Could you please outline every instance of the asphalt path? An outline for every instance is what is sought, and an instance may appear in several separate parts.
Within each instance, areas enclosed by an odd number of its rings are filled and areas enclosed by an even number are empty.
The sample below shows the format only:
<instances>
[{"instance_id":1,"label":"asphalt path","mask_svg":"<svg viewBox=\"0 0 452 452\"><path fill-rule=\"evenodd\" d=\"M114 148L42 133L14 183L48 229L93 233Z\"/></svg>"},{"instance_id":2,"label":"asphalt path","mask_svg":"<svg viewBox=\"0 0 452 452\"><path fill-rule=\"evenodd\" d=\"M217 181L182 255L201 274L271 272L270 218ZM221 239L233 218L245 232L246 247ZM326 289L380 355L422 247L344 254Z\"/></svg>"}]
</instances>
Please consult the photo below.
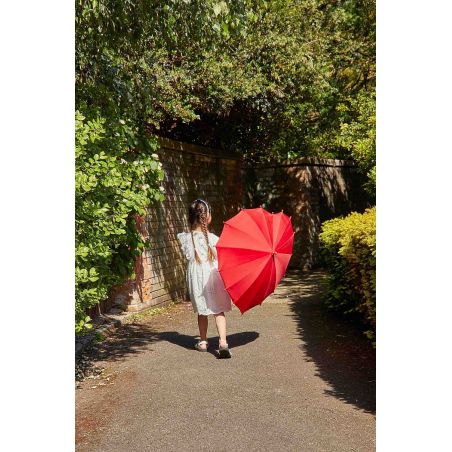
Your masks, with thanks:
<instances>
[{"instance_id":1,"label":"asphalt path","mask_svg":"<svg viewBox=\"0 0 452 452\"><path fill-rule=\"evenodd\" d=\"M235 308L228 316L228 341L233 355L231 359L217 359L215 353L218 343L213 317L209 324L209 353L201 353L193 349L198 334L196 320L189 303L182 303L160 315L122 326L107 340L94 349L89 356L94 365L104 370L101 377L84 380L76 391L76 451L102 451L375 451L375 352L360 330L326 310L320 300L325 286L325 275L319 271L306 276L290 272L282 281L275 294L259 306L242 315Z\"/></svg>"}]
</instances>

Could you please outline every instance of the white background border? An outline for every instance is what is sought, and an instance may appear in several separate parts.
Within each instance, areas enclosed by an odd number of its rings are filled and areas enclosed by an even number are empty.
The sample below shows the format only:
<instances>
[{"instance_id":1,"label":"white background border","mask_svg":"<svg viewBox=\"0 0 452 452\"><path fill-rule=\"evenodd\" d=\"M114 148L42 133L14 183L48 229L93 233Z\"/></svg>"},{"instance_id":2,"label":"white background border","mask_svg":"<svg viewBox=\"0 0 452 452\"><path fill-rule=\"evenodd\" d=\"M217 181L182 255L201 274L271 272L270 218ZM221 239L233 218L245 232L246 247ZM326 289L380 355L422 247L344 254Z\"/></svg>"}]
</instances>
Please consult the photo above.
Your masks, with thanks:
<instances>
[{"instance_id":1,"label":"white background border","mask_svg":"<svg viewBox=\"0 0 452 452\"><path fill-rule=\"evenodd\" d=\"M10 451L36 450L64 452L74 450L74 191L74 3L69 1L54 0L43 2L3 2L0 15L1 95L1 161L0 166L1 222L1 284L0 299L2 304L1 333L2 449Z\"/></svg>"},{"instance_id":2,"label":"white background border","mask_svg":"<svg viewBox=\"0 0 452 452\"><path fill-rule=\"evenodd\" d=\"M377 370L378 449L382 451L407 450L450 450L451 362L451 253L452 229L449 198L452 192L451 85L451 4L447 1L401 1L379 0L377 21L378 83L377 87L378 205L378 360ZM70 451L74 449L74 353L73 332L74 158L74 92L74 6L72 2L54 0L45 2L6 2L2 7L0 22L0 42L2 59L1 144L0 188L1 198L1 298L3 309L1 332L2 358L1 384L3 413L2 444L4 450Z\"/></svg>"}]
</instances>

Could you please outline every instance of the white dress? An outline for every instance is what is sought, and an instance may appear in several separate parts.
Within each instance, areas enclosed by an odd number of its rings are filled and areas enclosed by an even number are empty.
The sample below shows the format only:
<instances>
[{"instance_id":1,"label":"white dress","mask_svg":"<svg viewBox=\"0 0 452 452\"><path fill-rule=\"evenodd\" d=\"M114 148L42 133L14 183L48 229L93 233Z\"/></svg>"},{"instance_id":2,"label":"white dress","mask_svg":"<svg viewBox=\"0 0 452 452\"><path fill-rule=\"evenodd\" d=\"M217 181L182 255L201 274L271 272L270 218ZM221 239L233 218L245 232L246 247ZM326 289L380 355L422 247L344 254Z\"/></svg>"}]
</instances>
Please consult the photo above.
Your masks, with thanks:
<instances>
[{"instance_id":1,"label":"white dress","mask_svg":"<svg viewBox=\"0 0 452 452\"><path fill-rule=\"evenodd\" d=\"M216 244L220 238L212 233L208 233L209 243L214 253L216 259L210 263L207 258L207 245L204 234L199 231L193 231L193 238L201 263L196 263L191 233L182 232L176 235L181 245L182 251L188 262L186 279L191 302L195 313L202 315L210 315L230 311L232 307L230 297L226 290L222 279L218 271L218 266Z\"/></svg>"}]
</instances>

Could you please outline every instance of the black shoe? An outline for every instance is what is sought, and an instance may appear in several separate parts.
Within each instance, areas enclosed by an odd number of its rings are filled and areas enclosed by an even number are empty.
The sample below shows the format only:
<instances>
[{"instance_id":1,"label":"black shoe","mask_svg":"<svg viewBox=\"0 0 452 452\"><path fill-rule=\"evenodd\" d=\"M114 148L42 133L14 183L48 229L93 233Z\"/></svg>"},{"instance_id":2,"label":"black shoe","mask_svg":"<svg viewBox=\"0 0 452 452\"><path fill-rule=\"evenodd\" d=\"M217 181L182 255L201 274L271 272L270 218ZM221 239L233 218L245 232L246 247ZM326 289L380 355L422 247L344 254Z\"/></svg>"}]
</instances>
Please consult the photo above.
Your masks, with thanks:
<instances>
[{"instance_id":1,"label":"black shoe","mask_svg":"<svg viewBox=\"0 0 452 452\"><path fill-rule=\"evenodd\" d=\"M228 347L228 346L224 347L219 347L218 353L218 357L221 359L227 359L232 357L231 353Z\"/></svg>"}]
</instances>

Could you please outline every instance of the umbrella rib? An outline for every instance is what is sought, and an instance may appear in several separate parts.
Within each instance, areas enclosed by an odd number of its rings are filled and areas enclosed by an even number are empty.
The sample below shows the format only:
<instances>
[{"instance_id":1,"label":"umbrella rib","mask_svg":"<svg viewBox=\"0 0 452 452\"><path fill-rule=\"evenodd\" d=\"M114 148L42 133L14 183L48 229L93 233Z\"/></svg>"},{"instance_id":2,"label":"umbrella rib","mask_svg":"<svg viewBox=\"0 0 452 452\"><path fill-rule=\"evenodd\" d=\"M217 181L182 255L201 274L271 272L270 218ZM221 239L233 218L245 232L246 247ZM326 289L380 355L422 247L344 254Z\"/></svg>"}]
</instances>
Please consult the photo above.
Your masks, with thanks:
<instances>
[{"instance_id":1,"label":"umbrella rib","mask_svg":"<svg viewBox=\"0 0 452 452\"><path fill-rule=\"evenodd\" d=\"M275 278L272 283L272 279L270 276L269 278L265 293L266 294L268 293L269 287L273 287L273 291L272 289L269 294L271 293L276 289L275 284L276 276ZM275 264L273 264L271 275L272 276L274 272L275 274L276 275L276 271Z\"/></svg>"},{"instance_id":2,"label":"umbrella rib","mask_svg":"<svg viewBox=\"0 0 452 452\"><path fill-rule=\"evenodd\" d=\"M293 233L288 239L281 244L278 244L277 248L281 248L285 245L292 239L293 239L294 235Z\"/></svg>"},{"instance_id":3,"label":"umbrella rib","mask_svg":"<svg viewBox=\"0 0 452 452\"><path fill-rule=\"evenodd\" d=\"M255 209L260 213L261 216L260 221L267 232L265 235L265 233L259 226L255 219L250 215L249 210L245 210L244 212L248 214L248 215L256 225L257 225L266 241L271 248L272 246L272 236L269 230L267 220L266 221L264 210L261 208L257 208L259 209Z\"/></svg>"},{"instance_id":4,"label":"umbrella rib","mask_svg":"<svg viewBox=\"0 0 452 452\"><path fill-rule=\"evenodd\" d=\"M291 223L290 219L286 224L286 225L283 230L281 234L279 234L279 239L281 236L282 238L288 228L292 226Z\"/></svg>"},{"instance_id":5,"label":"umbrella rib","mask_svg":"<svg viewBox=\"0 0 452 452\"><path fill-rule=\"evenodd\" d=\"M261 270L261 271L254 281L244 290L240 297L240 299L246 298L249 296L250 292L255 292L256 290L255 284L259 277L263 274L265 269L267 268L270 263L271 265L271 259L270 259ZM261 304L264 299L268 296L267 292L268 288L268 283L265 289L265 292L261 292L261 296L262 294L266 295L263 299L259 304ZM252 306L251 307L250 307L244 310L250 309Z\"/></svg>"},{"instance_id":6,"label":"umbrella rib","mask_svg":"<svg viewBox=\"0 0 452 452\"><path fill-rule=\"evenodd\" d=\"M227 289L227 290L241 282L247 278L248 278L250 277L249 273L245 273L243 276L243 277L236 281L234 283L227 286L224 287ZM262 267L263 269L268 264L268 260ZM251 281L251 282L247 289L246 290L255 282L253 281Z\"/></svg>"},{"instance_id":7,"label":"umbrella rib","mask_svg":"<svg viewBox=\"0 0 452 452\"><path fill-rule=\"evenodd\" d=\"M258 256L253 257L253 258L242 262L237 264L235 263L231 264L227 266L223 265L221 266L221 270L226 270L230 268L237 268L243 265L247 265L266 256L267 255L269 255L270 254L266 252L262 252L262 254Z\"/></svg>"},{"instance_id":8,"label":"umbrella rib","mask_svg":"<svg viewBox=\"0 0 452 452\"><path fill-rule=\"evenodd\" d=\"M239 228L226 222L225 225L227 224L228 226L229 227L241 232L242 233L247 236L250 237L251 240L255 240L256 238L256 237L251 235L247 232L242 229ZM251 249L253 248L248 248L238 247L236 248L244 249ZM268 246L268 243L267 241L264 237L264 239ZM236 247L229 247L231 248L235 248ZM222 247L221 244L220 247ZM220 239L221 241L221 236ZM217 246L218 248L218 243Z\"/></svg>"},{"instance_id":9,"label":"umbrella rib","mask_svg":"<svg viewBox=\"0 0 452 452\"><path fill-rule=\"evenodd\" d=\"M272 227L272 246L275 246L276 239L275 228L279 227L281 223L281 219L279 215L275 215L273 216Z\"/></svg>"},{"instance_id":10,"label":"umbrella rib","mask_svg":"<svg viewBox=\"0 0 452 452\"><path fill-rule=\"evenodd\" d=\"M263 255L272 253L270 252L272 251L268 251L252 248L247 248L239 246L218 246L217 244L216 248L224 249L239 250L245 250L249 251L258 252L262 253Z\"/></svg>"}]
</instances>

